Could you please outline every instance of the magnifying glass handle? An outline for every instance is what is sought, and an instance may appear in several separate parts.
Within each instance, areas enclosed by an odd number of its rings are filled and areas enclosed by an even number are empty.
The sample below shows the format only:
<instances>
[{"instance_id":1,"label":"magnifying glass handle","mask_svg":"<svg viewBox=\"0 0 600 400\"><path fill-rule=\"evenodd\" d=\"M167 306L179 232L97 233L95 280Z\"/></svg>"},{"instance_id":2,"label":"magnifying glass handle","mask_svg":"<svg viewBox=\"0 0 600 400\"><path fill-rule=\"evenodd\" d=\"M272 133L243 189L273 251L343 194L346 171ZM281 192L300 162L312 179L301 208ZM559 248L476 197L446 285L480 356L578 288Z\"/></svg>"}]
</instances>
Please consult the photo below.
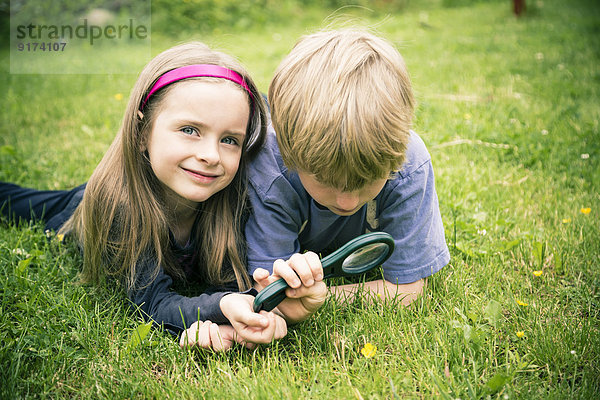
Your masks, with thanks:
<instances>
[{"instance_id":1,"label":"magnifying glass handle","mask_svg":"<svg viewBox=\"0 0 600 400\"><path fill-rule=\"evenodd\" d=\"M262 310L269 311L273 309L286 298L285 291L289 286L284 279L279 279L266 287L260 292L258 294L255 298L253 305L254 312L258 312Z\"/></svg>"}]
</instances>

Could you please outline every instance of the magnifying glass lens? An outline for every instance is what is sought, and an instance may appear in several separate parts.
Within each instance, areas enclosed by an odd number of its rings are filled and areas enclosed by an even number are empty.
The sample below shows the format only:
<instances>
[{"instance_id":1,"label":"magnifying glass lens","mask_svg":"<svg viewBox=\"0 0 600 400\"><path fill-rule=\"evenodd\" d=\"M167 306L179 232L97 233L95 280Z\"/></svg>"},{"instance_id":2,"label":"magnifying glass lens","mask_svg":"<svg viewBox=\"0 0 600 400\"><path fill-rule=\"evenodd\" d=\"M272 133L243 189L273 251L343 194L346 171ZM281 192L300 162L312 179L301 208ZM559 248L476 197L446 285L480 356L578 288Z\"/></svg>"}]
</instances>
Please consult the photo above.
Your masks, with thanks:
<instances>
[{"instance_id":1,"label":"magnifying glass lens","mask_svg":"<svg viewBox=\"0 0 600 400\"><path fill-rule=\"evenodd\" d=\"M359 273L368 270L382 261L390 250L389 244L384 243L373 243L360 248L345 258L342 264L343 270L348 273Z\"/></svg>"}]
</instances>

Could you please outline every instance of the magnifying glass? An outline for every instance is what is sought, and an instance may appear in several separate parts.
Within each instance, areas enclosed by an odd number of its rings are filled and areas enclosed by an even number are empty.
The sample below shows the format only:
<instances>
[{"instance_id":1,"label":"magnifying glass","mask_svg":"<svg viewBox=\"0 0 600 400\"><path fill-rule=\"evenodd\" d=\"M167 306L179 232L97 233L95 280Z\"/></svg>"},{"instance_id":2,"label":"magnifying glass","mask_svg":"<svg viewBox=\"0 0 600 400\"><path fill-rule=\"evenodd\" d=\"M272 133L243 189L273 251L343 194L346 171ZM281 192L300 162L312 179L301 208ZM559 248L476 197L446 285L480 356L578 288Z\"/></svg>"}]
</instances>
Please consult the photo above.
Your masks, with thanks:
<instances>
[{"instance_id":1,"label":"magnifying glass","mask_svg":"<svg viewBox=\"0 0 600 400\"><path fill-rule=\"evenodd\" d=\"M389 258L394 249L394 242L392 237L388 234L384 232L372 232L360 236L348 242L343 246L321 260L324 275L324 279L336 277L349 277L363 274L380 265ZM261 310L270 311L286 298L285 291L289 286L284 279L280 279L265 287L255 298L253 306L255 313Z\"/></svg>"}]
</instances>

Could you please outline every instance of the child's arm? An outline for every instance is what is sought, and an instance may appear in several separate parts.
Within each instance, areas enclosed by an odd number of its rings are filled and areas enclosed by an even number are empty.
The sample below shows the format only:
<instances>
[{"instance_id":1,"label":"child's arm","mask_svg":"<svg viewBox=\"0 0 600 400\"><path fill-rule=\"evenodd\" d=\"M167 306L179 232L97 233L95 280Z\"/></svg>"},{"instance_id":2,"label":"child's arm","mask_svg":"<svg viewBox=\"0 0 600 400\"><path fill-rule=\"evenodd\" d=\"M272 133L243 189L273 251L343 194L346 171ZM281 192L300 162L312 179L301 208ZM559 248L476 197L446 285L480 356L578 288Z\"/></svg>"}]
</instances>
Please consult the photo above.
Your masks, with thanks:
<instances>
[{"instance_id":1,"label":"child's arm","mask_svg":"<svg viewBox=\"0 0 600 400\"><path fill-rule=\"evenodd\" d=\"M288 261L276 260L273 266L273 274L269 275L268 271L264 269L258 269L252 274L256 283L255 288L260 291L269 284L281 278L285 280L291 288L286 289L287 298L278 305L276 309L290 323L296 323L306 319L322 306L327 296L327 287L323 281L323 271L319 256L311 251L303 254L294 254Z\"/></svg>"},{"instance_id":2,"label":"child's arm","mask_svg":"<svg viewBox=\"0 0 600 400\"><path fill-rule=\"evenodd\" d=\"M256 343L268 343L276 339L282 338L287 332L287 326L284 319L272 313L264 313L260 315L252 311L253 295L223 291L208 291L194 297L183 296L171 290L172 278L161 269L155 278L150 272L140 275L140 288L129 290L128 295L132 303L136 305L145 319L150 319L156 324L175 334L187 331L190 337L194 337L200 326L194 326L199 321L211 321L221 326L231 324L237 333L235 340L239 342ZM208 323L201 332L210 334ZM139 267L149 269L153 265L149 262L147 265Z\"/></svg>"},{"instance_id":3,"label":"child's arm","mask_svg":"<svg viewBox=\"0 0 600 400\"><path fill-rule=\"evenodd\" d=\"M357 284L351 284L336 286L332 286L330 289L337 300L342 301L353 301L356 294L359 292L367 299L377 298L386 299L392 299L397 298L401 300L401 304L405 306L409 305L423 293L426 283L426 279L421 279L415 282L406 284L395 284L383 279Z\"/></svg>"}]
</instances>

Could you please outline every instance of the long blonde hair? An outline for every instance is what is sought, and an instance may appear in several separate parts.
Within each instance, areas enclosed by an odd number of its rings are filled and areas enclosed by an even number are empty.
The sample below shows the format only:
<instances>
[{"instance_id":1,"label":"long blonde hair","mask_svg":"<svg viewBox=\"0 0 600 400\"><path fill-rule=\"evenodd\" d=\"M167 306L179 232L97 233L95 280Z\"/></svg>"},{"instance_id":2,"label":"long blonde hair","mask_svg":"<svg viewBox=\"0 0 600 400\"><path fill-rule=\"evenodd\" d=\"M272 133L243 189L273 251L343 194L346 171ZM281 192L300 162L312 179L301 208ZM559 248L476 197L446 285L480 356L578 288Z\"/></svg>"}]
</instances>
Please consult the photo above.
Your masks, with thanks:
<instances>
[{"instance_id":1,"label":"long blonde hair","mask_svg":"<svg viewBox=\"0 0 600 400\"><path fill-rule=\"evenodd\" d=\"M143 70L132 90L119 132L88 182L82 201L71 218L61 229L62 233L73 232L83 249L84 260L81 277L84 282L98 282L107 276L117 276L130 288L153 281L162 266L166 273L176 278L184 278L184 274L171 250L169 232L170 212L165 208L163 187L153 172L149 161L143 150L162 101L177 82L158 91L144 106L144 118L137 116L140 105L154 83L163 74L173 69L194 64L210 64L219 65L235 71L242 76L250 89L253 99L248 96L251 113L247 128L246 137L238 170L231 184L199 205L197 218L191 240L198 245L198 256L203 278L210 284L221 284L235 280L242 290L251 284L245 267L245 246L242 233L246 204L246 185L245 168L248 158L253 156L263 143L267 121L264 100L248 74L232 57L210 49L203 43L192 42L173 47L156 56ZM136 268L145 256L156 258L156 268L140 282L140 272ZM223 265L230 263L234 274L224 274ZM203 80L213 80L219 78L192 78Z\"/></svg>"},{"instance_id":2,"label":"long blonde hair","mask_svg":"<svg viewBox=\"0 0 600 400\"><path fill-rule=\"evenodd\" d=\"M404 161L413 116L414 102L410 79L404 62L398 51L387 41L359 28L319 32L301 38L279 66L270 84L269 93L272 120L283 160L288 168L314 174L318 181L329 186L351 191L362 187L373 180L387 178L391 171L399 169Z\"/></svg>"}]
</instances>

